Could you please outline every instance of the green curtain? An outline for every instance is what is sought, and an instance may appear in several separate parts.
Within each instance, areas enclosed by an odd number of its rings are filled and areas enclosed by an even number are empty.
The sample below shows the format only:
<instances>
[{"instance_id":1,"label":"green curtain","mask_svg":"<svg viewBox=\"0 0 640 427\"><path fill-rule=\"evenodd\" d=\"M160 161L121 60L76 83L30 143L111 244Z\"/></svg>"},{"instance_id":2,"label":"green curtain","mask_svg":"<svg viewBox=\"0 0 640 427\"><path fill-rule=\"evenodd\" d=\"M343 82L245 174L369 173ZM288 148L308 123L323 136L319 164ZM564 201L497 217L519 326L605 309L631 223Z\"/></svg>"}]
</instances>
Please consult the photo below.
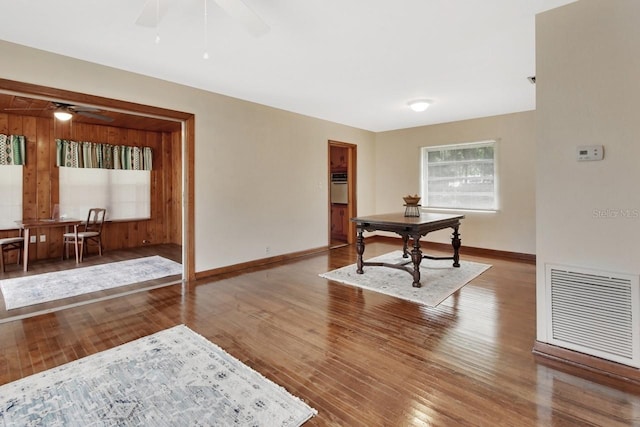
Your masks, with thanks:
<instances>
[{"instance_id":1,"label":"green curtain","mask_svg":"<svg viewBox=\"0 0 640 427\"><path fill-rule=\"evenodd\" d=\"M26 138L21 135L8 135L0 134L0 165L24 165L26 162Z\"/></svg>"},{"instance_id":2,"label":"green curtain","mask_svg":"<svg viewBox=\"0 0 640 427\"><path fill-rule=\"evenodd\" d=\"M134 147L88 142L78 142L70 140L56 139L56 165L60 167L93 168L137 170L152 170L152 160L153 155L151 147Z\"/></svg>"}]
</instances>

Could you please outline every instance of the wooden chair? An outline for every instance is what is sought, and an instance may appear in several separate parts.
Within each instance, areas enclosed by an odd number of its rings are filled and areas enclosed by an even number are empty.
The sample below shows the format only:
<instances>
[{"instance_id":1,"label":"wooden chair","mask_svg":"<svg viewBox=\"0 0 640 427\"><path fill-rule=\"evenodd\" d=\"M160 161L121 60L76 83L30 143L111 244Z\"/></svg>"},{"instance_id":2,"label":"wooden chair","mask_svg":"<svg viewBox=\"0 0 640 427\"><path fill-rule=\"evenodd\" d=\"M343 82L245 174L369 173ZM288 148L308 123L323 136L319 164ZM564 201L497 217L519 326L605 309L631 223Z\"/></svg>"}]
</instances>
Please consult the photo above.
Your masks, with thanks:
<instances>
[{"instance_id":1,"label":"wooden chair","mask_svg":"<svg viewBox=\"0 0 640 427\"><path fill-rule=\"evenodd\" d=\"M98 208L90 208L86 222L79 226L76 243L76 234L73 232L68 232L63 234L63 243L65 246L66 257L69 258L69 245L79 245L79 261L82 262L85 249L88 255L88 246L91 242L96 243L98 247L99 255L102 256L102 249L101 234L106 213L106 209Z\"/></svg>"},{"instance_id":2,"label":"wooden chair","mask_svg":"<svg viewBox=\"0 0 640 427\"><path fill-rule=\"evenodd\" d=\"M22 237L22 230L20 230L20 234L18 237L14 237L0 238L0 267L2 272L5 273L5 267L4 256L5 252L18 251L18 258L17 263L19 266L21 259L21 255L23 254L24 246L24 237Z\"/></svg>"}]
</instances>

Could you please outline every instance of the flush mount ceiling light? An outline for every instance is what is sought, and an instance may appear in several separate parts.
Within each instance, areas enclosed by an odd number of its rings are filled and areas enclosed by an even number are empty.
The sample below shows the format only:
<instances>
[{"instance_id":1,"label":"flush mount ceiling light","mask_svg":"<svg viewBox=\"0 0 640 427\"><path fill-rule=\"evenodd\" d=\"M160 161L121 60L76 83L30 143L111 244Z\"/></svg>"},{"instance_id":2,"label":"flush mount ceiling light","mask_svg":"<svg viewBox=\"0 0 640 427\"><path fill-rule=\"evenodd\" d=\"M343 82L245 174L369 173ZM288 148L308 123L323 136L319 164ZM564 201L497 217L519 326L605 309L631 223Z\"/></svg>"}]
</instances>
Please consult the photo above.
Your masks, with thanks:
<instances>
[{"instance_id":1,"label":"flush mount ceiling light","mask_svg":"<svg viewBox=\"0 0 640 427\"><path fill-rule=\"evenodd\" d=\"M71 119L72 118L72 114L64 108L57 108L54 112L54 114L55 118L61 121L67 121Z\"/></svg>"},{"instance_id":2,"label":"flush mount ceiling light","mask_svg":"<svg viewBox=\"0 0 640 427\"><path fill-rule=\"evenodd\" d=\"M412 110L416 112L420 112L424 111L431 105L432 101L424 99L420 99L418 100L414 100L409 102L408 105Z\"/></svg>"}]
</instances>

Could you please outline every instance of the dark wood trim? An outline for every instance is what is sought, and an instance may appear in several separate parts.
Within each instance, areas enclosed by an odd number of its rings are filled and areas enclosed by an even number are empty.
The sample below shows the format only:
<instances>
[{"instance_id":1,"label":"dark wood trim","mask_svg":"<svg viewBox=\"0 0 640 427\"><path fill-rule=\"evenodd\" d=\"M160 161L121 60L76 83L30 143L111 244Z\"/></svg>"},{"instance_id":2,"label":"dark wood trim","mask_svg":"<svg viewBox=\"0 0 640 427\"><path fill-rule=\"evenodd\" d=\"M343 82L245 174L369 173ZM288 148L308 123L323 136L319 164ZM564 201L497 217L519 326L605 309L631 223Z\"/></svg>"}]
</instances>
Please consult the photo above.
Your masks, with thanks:
<instances>
[{"instance_id":1,"label":"dark wood trim","mask_svg":"<svg viewBox=\"0 0 640 427\"><path fill-rule=\"evenodd\" d=\"M497 250L473 247L466 246L462 245L460 248L460 255L466 255L481 256L495 258L501 258L519 261L531 264L536 264L536 254L529 254ZM437 250L447 251L451 251L451 244L449 244L434 242L421 241L421 247L430 247ZM383 236L377 235L368 237L366 238L381 242L386 241L400 241L400 246L403 240L399 237Z\"/></svg>"},{"instance_id":2,"label":"dark wood trim","mask_svg":"<svg viewBox=\"0 0 640 427\"><path fill-rule=\"evenodd\" d=\"M493 257L498 257L518 261L524 262L532 264L536 264L536 255L516 252L498 250L466 246L462 245L461 248L461 254L465 254L477 256ZM448 247L448 245L440 243L443 247Z\"/></svg>"},{"instance_id":3,"label":"dark wood trim","mask_svg":"<svg viewBox=\"0 0 640 427\"><path fill-rule=\"evenodd\" d=\"M98 96L43 86L0 78L0 88L5 90L47 98L58 101L68 101L80 104L89 104L109 108L113 108L146 115L158 116L181 121L187 120L193 114L168 109Z\"/></svg>"},{"instance_id":4,"label":"dark wood trim","mask_svg":"<svg viewBox=\"0 0 640 427\"><path fill-rule=\"evenodd\" d=\"M331 160L332 144L330 140L327 146L327 172L328 170L327 179L327 210L328 214L327 223L327 228L328 238L329 244L331 244L332 238L332 214L331 191L331 172L332 174L331 165Z\"/></svg>"},{"instance_id":5,"label":"dark wood trim","mask_svg":"<svg viewBox=\"0 0 640 427\"><path fill-rule=\"evenodd\" d=\"M350 143L332 140L328 140L328 168L330 172L330 160L331 147L343 147L347 149L348 158L347 162L348 184L348 192L349 202L347 206L347 214L349 218L357 216L357 145ZM349 221L347 227L347 244L353 244L356 240L356 229L355 224ZM331 241L331 219L329 213L329 242ZM329 194L329 212L331 207L330 196ZM329 187L330 185L330 177L329 179Z\"/></svg>"},{"instance_id":6,"label":"dark wood trim","mask_svg":"<svg viewBox=\"0 0 640 427\"><path fill-rule=\"evenodd\" d=\"M349 195L348 214L350 218L357 216L357 145L353 144L346 144L348 151L348 165ZM356 242L356 228L355 223L348 221L347 241L350 245Z\"/></svg>"},{"instance_id":7,"label":"dark wood trim","mask_svg":"<svg viewBox=\"0 0 640 427\"><path fill-rule=\"evenodd\" d=\"M195 166L195 116L192 115L184 121L184 137L185 145L183 155L185 159L185 175L183 184L185 189L185 201L183 214L186 220L183 224L183 244L186 249L186 256L183 262L186 272L186 278L193 281L196 277L195 266Z\"/></svg>"},{"instance_id":8,"label":"dark wood trim","mask_svg":"<svg viewBox=\"0 0 640 427\"><path fill-rule=\"evenodd\" d=\"M278 262L282 262L328 251L330 249L327 245L322 247L314 248L296 252L259 259L236 264L199 272L194 273L197 280L222 274L235 272L248 269L249 268L262 266Z\"/></svg>"},{"instance_id":9,"label":"dark wood trim","mask_svg":"<svg viewBox=\"0 0 640 427\"><path fill-rule=\"evenodd\" d=\"M532 353L540 359L539 362L547 361L555 367L560 367L567 364L591 372L640 385L640 370L635 368L582 353L538 341L535 341Z\"/></svg>"},{"instance_id":10,"label":"dark wood trim","mask_svg":"<svg viewBox=\"0 0 640 427\"><path fill-rule=\"evenodd\" d=\"M185 122L185 128L183 141L185 158L184 165L184 213L187 219L187 226L183 233L183 238L186 249L184 262L187 278L195 278L195 271L194 206L195 197L194 192L194 163L195 141L195 114L173 110L103 97L27 83L0 78L0 89L28 95L82 104L86 104L121 110L144 115L156 116Z\"/></svg>"}]
</instances>

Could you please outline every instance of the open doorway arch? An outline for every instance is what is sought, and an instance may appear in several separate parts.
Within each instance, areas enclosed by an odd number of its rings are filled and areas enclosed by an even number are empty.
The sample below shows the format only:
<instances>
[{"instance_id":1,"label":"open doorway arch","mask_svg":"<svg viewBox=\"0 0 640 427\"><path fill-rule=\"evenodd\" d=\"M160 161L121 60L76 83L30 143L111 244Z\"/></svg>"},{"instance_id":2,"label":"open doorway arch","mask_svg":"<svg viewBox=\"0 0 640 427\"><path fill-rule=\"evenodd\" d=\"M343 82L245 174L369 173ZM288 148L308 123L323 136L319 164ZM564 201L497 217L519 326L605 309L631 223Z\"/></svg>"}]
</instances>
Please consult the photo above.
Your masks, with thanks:
<instances>
[{"instance_id":1,"label":"open doorway arch","mask_svg":"<svg viewBox=\"0 0 640 427\"><path fill-rule=\"evenodd\" d=\"M181 145L183 167L182 168L182 237L184 276L187 280L195 279L194 204L194 160L195 132L195 118L193 114L146 105L65 90L58 89L5 79L0 79L0 90L5 92L48 100L67 101L74 103L101 107L107 110L144 117L158 118L182 122L179 140Z\"/></svg>"}]
</instances>

